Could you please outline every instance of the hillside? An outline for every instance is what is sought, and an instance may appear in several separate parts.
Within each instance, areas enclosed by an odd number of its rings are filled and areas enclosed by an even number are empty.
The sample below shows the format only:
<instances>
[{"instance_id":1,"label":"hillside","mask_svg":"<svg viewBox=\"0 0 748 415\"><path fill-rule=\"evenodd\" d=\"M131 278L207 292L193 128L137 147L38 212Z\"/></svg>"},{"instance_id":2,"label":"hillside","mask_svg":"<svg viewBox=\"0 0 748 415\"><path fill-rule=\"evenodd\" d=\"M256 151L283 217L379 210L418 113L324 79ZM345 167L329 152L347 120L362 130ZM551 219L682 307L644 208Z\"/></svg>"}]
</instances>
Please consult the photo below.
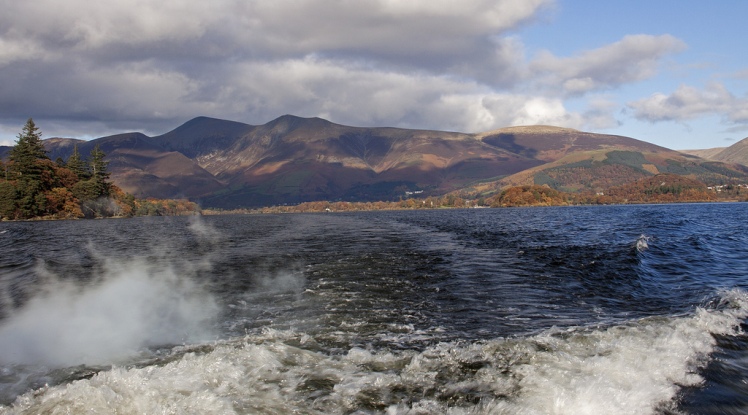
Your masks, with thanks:
<instances>
[{"instance_id":1,"label":"hillside","mask_svg":"<svg viewBox=\"0 0 748 415\"><path fill-rule=\"evenodd\" d=\"M726 149L726 147L718 147L716 148L705 149L683 150L679 150L683 153L691 155L708 160L712 160L715 155Z\"/></svg>"},{"instance_id":2,"label":"hillside","mask_svg":"<svg viewBox=\"0 0 748 415\"><path fill-rule=\"evenodd\" d=\"M748 138L746 138L728 147L721 147L709 149L697 150L686 150L683 152L689 154L709 160L743 165L748 166Z\"/></svg>"},{"instance_id":3,"label":"hillside","mask_svg":"<svg viewBox=\"0 0 748 415\"><path fill-rule=\"evenodd\" d=\"M730 163L737 163L748 166L748 138L746 138L724 149L711 157L709 158L712 160Z\"/></svg>"},{"instance_id":4,"label":"hillside","mask_svg":"<svg viewBox=\"0 0 748 415\"><path fill-rule=\"evenodd\" d=\"M477 135L486 143L547 162L552 162L558 160L571 153L608 149L627 150L654 153L675 153L674 151L656 145L631 138L622 136L589 133L567 128L547 126L520 126L505 128L484 133Z\"/></svg>"},{"instance_id":5,"label":"hillside","mask_svg":"<svg viewBox=\"0 0 748 415\"><path fill-rule=\"evenodd\" d=\"M733 165L716 162L710 162L674 152L664 152L654 153L628 150L610 149L606 150L574 153L554 162L510 176L501 182L507 185L527 184L530 179L533 184L545 184L563 191L601 191L612 186L619 186L629 182L653 175L667 173L680 175L693 178L709 184L723 184L745 182L748 169L741 165Z\"/></svg>"},{"instance_id":6,"label":"hillside","mask_svg":"<svg viewBox=\"0 0 748 415\"><path fill-rule=\"evenodd\" d=\"M246 205L258 200L267 200L264 204L326 199L371 200L396 198L405 191L426 190L433 193L442 193L459 188L475 180L505 175L539 164L539 161L490 146L467 134L388 128L359 128L340 125L316 118L306 119L290 116L284 116L267 124L253 128L237 138L227 148L202 152L195 156L199 164L229 186L225 191L205 200L207 204L223 206L235 203Z\"/></svg>"},{"instance_id":7,"label":"hillside","mask_svg":"<svg viewBox=\"0 0 748 415\"><path fill-rule=\"evenodd\" d=\"M89 141L65 139L50 139L45 141L49 156L54 160L58 158L67 159L73 151L73 146L77 144L80 152L86 155L97 143L107 155L112 179L121 189L138 197L175 198L183 197L193 199L212 193L215 189L223 187L222 183L192 160L180 152L167 150L154 142L151 138L140 133L125 133Z\"/></svg>"},{"instance_id":8,"label":"hillside","mask_svg":"<svg viewBox=\"0 0 748 415\"><path fill-rule=\"evenodd\" d=\"M262 125L255 125L204 117L195 118L167 133L153 137L133 132L86 141L55 138L44 141L51 158L66 160L76 144L84 155L96 144L107 154L113 181L120 187L138 197L176 198L186 197L207 207L230 208L296 203L317 200L341 200L356 201L397 200L410 192L418 192L424 196L444 194L462 189L477 194L488 194L510 185L542 184L567 192L598 191L662 173L685 175L712 185L748 181L748 168L727 163L709 161L627 137L591 133L549 126L511 127L478 134L380 127L368 128L345 126L318 118L304 118L286 115Z\"/></svg>"},{"instance_id":9,"label":"hillside","mask_svg":"<svg viewBox=\"0 0 748 415\"><path fill-rule=\"evenodd\" d=\"M624 185L659 174L674 174L697 180L710 185L745 183L748 179L748 168L740 164L711 161L689 154L672 150L626 137L586 133L574 130L552 127L539 126L535 127L512 127L484 134L485 139L500 142L509 148L515 148L548 162L494 181L485 182L465 190L469 194L482 194L489 195L509 186L546 185L557 190L574 193L581 192L603 193L610 188Z\"/></svg>"}]
</instances>

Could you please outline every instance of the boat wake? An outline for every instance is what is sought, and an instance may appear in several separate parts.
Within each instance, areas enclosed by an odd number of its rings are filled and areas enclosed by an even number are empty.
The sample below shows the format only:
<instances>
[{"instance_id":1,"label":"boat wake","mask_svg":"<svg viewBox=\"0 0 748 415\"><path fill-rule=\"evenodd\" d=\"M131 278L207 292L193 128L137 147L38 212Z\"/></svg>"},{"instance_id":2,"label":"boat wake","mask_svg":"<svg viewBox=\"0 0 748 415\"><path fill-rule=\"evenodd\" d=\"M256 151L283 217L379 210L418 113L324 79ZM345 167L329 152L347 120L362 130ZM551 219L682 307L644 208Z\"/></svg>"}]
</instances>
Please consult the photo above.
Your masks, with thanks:
<instances>
[{"instance_id":1,"label":"boat wake","mask_svg":"<svg viewBox=\"0 0 748 415\"><path fill-rule=\"evenodd\" d=\"M714 335L737 335L741 321L748 316L748 294L737 289L722 293L717 304L685 316L646 318L615 326L550 329L532 336L484 341L439 343L420 350L393 350L354 346L337 354L309 335L291 330L269 330L205 347L177 347L168 361L137 368L117 367L65 385L44 388L21 395L11 407L0 408L0 414L21 413L43 413L52 410L70 413L87 412L149 413L164 407L175 413L236 414L308 413L313 414L356 413L419 414L433 413L462 414L645 414L674 409L682 386L697 386L704 382L698 371L706 365L715 346Z\"/></svg>"}]
</instances>

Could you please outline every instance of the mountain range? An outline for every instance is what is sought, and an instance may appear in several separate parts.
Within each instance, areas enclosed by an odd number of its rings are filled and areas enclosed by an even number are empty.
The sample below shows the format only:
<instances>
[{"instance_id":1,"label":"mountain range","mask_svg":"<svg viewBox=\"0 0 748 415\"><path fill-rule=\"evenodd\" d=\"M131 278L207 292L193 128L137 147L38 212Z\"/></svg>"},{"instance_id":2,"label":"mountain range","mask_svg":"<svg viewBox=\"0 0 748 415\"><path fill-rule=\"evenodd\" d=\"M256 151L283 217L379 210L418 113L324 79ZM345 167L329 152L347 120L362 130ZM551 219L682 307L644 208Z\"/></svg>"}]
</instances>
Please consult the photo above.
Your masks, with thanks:
<instances>
[{"instance_id":1,"label":"mountain range","mask_svg":"<svg viewBox=\"0 0 748 415\"><path fill-rule=\"evenodd\" d=\"M509 185L544 184L563 191L598 191L659 173L672 173L696 178L708 184L748 183L748 139L709 155L709 159L669 149L628 137L589 133L571 129L548 126L513 127L475 134L382 127L372 128L344 126L322 119L285 115L263 125L253 125L205 117L195 118L165 134L151 137L137 132L120 134L87 141L70 138L53 138L44 140L50 158L67 160L76 145L84 157L97 143L106 154L113 183L137 197L188 198L206 207L231 208L289 204L315 200L339 200L358 201L393 200L414 191L427 195L438 195L458 191L489 194ZM6 158L9 147L0 148L0 155Z\"/></svg>"}]
</instances>

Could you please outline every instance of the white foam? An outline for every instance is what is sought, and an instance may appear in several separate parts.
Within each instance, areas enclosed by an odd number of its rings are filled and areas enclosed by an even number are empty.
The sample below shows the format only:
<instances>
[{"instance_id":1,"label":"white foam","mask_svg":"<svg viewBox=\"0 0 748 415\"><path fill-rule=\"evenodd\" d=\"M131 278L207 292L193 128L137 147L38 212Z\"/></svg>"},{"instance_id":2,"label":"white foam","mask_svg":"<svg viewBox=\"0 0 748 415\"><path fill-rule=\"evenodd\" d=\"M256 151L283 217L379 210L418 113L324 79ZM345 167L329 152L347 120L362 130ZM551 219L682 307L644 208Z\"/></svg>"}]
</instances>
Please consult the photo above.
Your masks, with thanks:
<instances>
[{"instance_id":1,"label":"white foam","mask_svg":"<svg viewBox=\"0 0 748 415\"><path fill-rule=\"evenodd\" d=\"M643 234L637 239L637 240L635 245L637 250L641 253L649 248L648 242L652 238Z\"/></svg>"},{"instance_id":2,"label":"white foam","mask_svg":"<svg viewBox=\"0 0 748 415\"><path fill-rule=\"evenodd\" d=\"M714 347L713 333L734 334L739 323L746 315L748 298L744 292L735 290L724 294L725 305L718 310L699 309L691 316L650 318L614 327L591 329L552 330L533 337L468 343L440 343L421 352L379 350L355 347L342 356L320 353L313 338L300 332L267 330L260 335L218 345L203 355L189 353L169 364L129 370L119 368L100 373L90 379L28 393L20 398L12 408L0 408L0 414L57 412L62 413L199 413L203 414L294 413L318 414L351 413L424 414L649 414L672 401L681 385L697 385L702 381L697 372L706 362ZM315 350L304 350L313 343Z\"/></svg>"}]
</instances>

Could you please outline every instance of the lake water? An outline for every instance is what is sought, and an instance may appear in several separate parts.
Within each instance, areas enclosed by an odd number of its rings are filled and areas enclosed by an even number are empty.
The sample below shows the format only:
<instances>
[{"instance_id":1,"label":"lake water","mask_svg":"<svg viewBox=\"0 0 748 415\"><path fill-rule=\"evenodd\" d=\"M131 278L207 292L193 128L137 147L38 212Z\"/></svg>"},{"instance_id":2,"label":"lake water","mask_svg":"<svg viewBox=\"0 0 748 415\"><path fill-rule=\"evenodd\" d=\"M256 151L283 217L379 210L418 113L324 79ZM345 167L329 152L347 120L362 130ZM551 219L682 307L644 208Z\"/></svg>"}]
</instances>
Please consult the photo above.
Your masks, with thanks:
<instances>
[{"instance_id":1,"label":"lake water","mask_svg":"<svg viewBox=\"0 0 748 415\"><path fill-rule=\"evenodd\" d=\"M622 206L147 218L116 220L0 223L0 414L42 413L137 414L733 414L748 412L748 338L744 332L748 306L748 204L688 204L680 205Z\"/></svg>"}]
</instances>

